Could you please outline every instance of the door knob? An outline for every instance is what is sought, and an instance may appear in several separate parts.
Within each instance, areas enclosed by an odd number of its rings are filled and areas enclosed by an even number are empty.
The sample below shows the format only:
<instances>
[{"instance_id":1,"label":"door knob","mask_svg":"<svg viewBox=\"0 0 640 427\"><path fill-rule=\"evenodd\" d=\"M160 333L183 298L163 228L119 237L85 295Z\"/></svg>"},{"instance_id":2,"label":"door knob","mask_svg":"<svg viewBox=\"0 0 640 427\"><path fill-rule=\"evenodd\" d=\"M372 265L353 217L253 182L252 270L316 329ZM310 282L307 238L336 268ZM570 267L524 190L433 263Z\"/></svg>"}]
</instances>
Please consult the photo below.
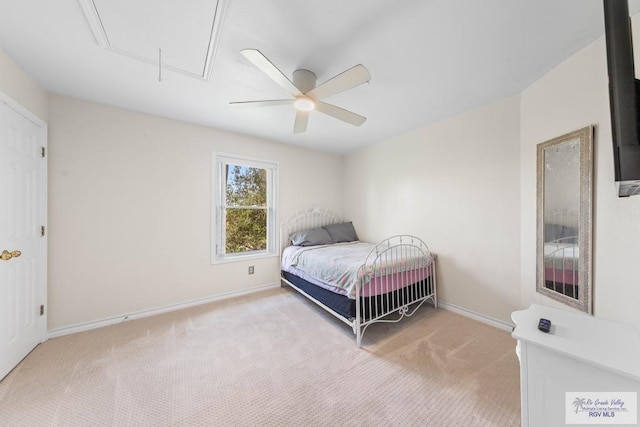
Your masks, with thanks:
<instances>
[{"instance_id":1,"label":"door knob","mask_svg":"<svg viewBox=\"0 0 640 427\"><path fill-rule=\"evenodd\" d=\"M10 260L10 259L19 257L21 254L21 252L17 250L15 251L10 252L6 250L3 250L2 254L0 254L0 259L6 261Z\"/></svg>"}]
</instances>

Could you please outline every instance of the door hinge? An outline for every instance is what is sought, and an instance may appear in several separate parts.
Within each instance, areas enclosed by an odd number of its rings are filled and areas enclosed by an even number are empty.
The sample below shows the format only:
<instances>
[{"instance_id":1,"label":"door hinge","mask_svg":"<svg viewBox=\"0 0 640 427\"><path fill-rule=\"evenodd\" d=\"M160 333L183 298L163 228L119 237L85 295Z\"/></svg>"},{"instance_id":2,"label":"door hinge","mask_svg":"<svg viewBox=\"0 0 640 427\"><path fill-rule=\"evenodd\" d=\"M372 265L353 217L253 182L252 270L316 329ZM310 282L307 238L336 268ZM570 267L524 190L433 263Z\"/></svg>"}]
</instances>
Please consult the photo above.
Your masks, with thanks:
<instances>
[{"instance_id":1,"label":"door hinge","mask_svg":"<svg viewBox=\"0 0 640 427\"><path fill-rule=\"evenodd\" d=\"M45 225L41 226L41 237L44 237L45 235L45 226L43 226Z\"/></svg>"},{"instance_id":2,"label":"door hinge","mask_svg":"<svg viewBox=\"0 0 640 427\"><path fill-rule=\"evenodd\" d=\"M44 314L44 305L40 305L40 316L43 316Z\"/></svg>"},{"instance_id":3,"label":"door hinge","mask_svg":"<svg viewBox=\"0 0 640 427\"><path fill-rule=\"evenodd\" d=\"M41 156L43 159L46 155L46 149L43 145L41 148Z\"/></svg>"}]
</instances>

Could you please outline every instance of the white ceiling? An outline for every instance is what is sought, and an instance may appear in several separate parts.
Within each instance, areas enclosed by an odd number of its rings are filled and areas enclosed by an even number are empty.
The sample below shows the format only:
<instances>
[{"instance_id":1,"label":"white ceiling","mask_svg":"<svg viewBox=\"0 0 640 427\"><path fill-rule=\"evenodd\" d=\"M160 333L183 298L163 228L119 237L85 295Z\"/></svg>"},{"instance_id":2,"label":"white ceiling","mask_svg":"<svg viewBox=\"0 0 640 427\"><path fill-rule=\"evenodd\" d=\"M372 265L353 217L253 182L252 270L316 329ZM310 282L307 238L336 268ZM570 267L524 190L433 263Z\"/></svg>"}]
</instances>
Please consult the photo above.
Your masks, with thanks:
<instances>
[{"instance_id":1,"label":"white ceiling","mask_svg":"<svg viewBox=\"0 0 640 427\"><path fill-rule=\"evenodd\" d=\"M0 0L0 47L50 92L333 153L344 153L520 92L563 60L604 33L602 0L316 0L187 0L92 0L95 7L105 9L103 25L112 45L131 47L139 57L150 56L147 63L99 46L78 0ZM372 76L371 82L327 99L331 103L369 118L358 128L312 111L307 134L292 134L295 112L291 106L235 110L228 102L287 98L286 93L239 54L243 48L257 48L288 76L298 68L313 70L320 83L357 64L365 64ZM167 64L174 60L192 69L201 67L203 46L208 48L215 7L221 19L211 76L208 80L165 69L159 82L155 46L163 45ZM632 12L639 9L636 1L631 3ZM196 59L186 56L193 49Z\"/></svg>"}]
</instances>

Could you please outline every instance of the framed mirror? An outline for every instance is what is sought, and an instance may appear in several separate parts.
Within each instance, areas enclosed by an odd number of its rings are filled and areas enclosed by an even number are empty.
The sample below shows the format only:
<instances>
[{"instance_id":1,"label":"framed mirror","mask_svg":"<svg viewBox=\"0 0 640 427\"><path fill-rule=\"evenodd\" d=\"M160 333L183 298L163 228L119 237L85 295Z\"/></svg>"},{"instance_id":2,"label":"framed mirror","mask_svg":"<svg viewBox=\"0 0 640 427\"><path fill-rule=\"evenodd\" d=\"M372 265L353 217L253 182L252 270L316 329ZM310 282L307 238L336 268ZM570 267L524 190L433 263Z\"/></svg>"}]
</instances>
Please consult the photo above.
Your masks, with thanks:
<instances>
[{"instance_id":1,"label":"framed mirror","mask_svg":"<svg viewBox=\"0 0 640 427\"><path fill-rule=\"evenodd\" d=\"M588 313L592 313L592 218L593 126L589 126L537 145L537 272L536 291L575 308Z\"/></svg>"}]
</instances>

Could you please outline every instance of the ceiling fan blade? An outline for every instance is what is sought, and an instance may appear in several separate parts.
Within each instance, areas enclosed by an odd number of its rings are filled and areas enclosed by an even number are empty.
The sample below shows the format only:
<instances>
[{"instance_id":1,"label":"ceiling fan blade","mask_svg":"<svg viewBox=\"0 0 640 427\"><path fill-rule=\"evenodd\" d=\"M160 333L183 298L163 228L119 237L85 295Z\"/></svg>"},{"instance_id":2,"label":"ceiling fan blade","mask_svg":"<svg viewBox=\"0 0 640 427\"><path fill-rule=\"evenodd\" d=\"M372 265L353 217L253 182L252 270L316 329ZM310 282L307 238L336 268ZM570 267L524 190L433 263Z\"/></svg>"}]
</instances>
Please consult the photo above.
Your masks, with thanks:
<instances>
[{"instance_id":1,"label":"ceiling fan blade","mask_svg":"<svg viewBox=\"0 0 640 427\"><path fill-rule=\"evenodd\" d=\"M231 102L230 101L230 105L239 108L244 108L263 107L283 105L291 104L295 101L292 99L283 99L281 100L273 100L253 101Z\"/></svg>"},{"instance_id":2,"label":"ceiling fan blade","mask_svg":"<svg viewBox=\"0 0 640 427\"><path fill-rule=\"evenodd\" d=\"M300 91L285 75L258 50L254 49L241 50L242 55L246 58L265 74L293 96L299 96L303 94Z\"/></svg>"},{"instance_id":3,"label":"ceiling fan blade","mask_svg":"<svg viewBox=\"0 0 640 427\"><path fill-rule=\"evenodd\" d=\"M309 113L308 111L297 110L294 126L294 133L302 133L306 132L307 128Z\"/></svg>"},{"instance_id":4,"label":"ceiling fan blade","mask_svg":"<svg viewBox=\"0 0 640 427\"><path fill-rule=\"evenodd\" d=\"M315 108L318 111L345 122L355 126L359 126L363 124L366 120L366 118L350 111L334 106L334 105L318 101Z\"/></svg>"},{"instance_id":5,"label":"ceiling fan blade","mask_svg":"<svg viewBox=\"0 0 640 427\"><path fill-rule=\"evenodd\" d=\"M306 94L318 100L337 94L370 81L371 76L367 69L363 65L359 64L349 69L327 81L318 86Z\"/></svg>"}]
</instances>

